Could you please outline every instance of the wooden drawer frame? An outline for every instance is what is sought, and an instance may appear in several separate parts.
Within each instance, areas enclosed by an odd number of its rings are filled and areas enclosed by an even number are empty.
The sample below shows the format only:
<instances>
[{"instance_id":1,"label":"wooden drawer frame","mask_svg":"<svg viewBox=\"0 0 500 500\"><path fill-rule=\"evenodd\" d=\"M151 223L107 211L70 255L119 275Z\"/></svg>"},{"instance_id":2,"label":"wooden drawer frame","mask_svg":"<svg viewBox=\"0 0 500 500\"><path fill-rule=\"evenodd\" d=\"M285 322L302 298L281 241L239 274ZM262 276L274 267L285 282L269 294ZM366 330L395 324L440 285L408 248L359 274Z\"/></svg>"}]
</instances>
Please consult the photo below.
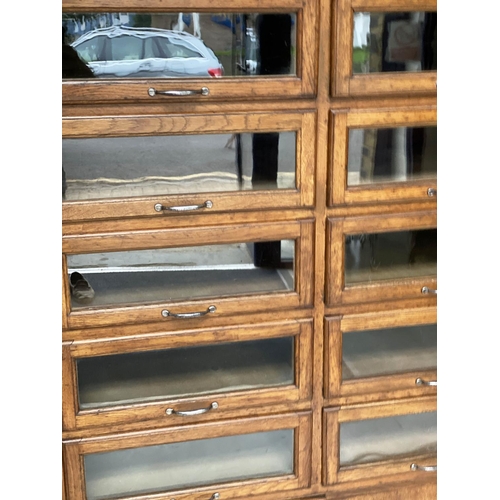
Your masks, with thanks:
<instances>
[{"instance_id":1,"label":"wooden drawer frame","mask_svg":"<svg viewBox=\"0 0 500 500\"><path fill-rule=\"evenodd\" d=\"M271 222L251 225L204 226L187 230L182 228L63 237L62 250L64 255L74 254L163 248L230 243L273 241L289 239L295 239L295 291L216 298L208 298L157 303L142 304L129 306L93 307L72 311L68 284L66 258L63 263L64 319L70 329L74 329L164 321L167 326L172 321L177 323L182 320L170 317L162 318L162 310L167 308L175 313L186 313L204 311L209 305L216 304L217 312L200 318L200 327L210 326L210 318L254 312L290 308L312 307L314 284L314 274L312 261L314 237L314 222L308 219L285 222Z\"/></svg>"},{"instance_id":2,"label":"wooden drawer frame","mask_svg":"<svg viewBox=\"0 0 500 500\"><path fill-rule=\"evenodd\" d=\"M342 483L361 481L365 479L393 475L401 475L401 481L414 479L418 475L425 477L432 475L436 476L435 472L412 471L409 466L414 462L420 465L436 465L436 456L428 454L414 457L410 459L394 459L381 462L340 467L340 452L339 448L340 432L340 423L370 419L437 411L437 400L435 396L427 396L397 403L393 402L361 405L354 405L347 407L325 409L323 415L323 467L324 471L323 480L326 486Z\"/></svg>"},{"instance_id":3,"label":"wooden drawer frame","mask_svg":"<svg viewBox=\"0 0 500 500\"><path fill-rule=\"evenodd\" d=\"M330 142L333 146L330 155L328 191L328 206L348 204L414 200L419 201L436 200L436 196L429 197L428 188L437 191L437 179L415 180L404 182L376 183L349 187L347 181L349 130L357 128L389 128L406 126L411 127L433 126L437 124L437 111L435 106L429 109L397 111L389 110L340 112L330 111Z\"/></svg>"},{"instance_id":4,"label":"wooden drawer frame","mask_svg":"<svg viewBox=\"0 0 500 500\"><path fill-rule=\"evenodd\" d=\"M210 102L223 100L284 98L311 97L317 93L317 71L318 38L316 27L318 18L319 0L269 0L264 7L260 0L246 0L236 3L231 0L211 0L209 6L201 7L198 0L169 0L168 6L161 0L149 0L145 2L138 0L127 0L123 1L109 0L102 2L98 0L64 0L62 4L62 12L144 12L149 13L188 12L194 10L198 12L217 12L297 13L296 76L260 76L245 78L197 78L136 80L132 79L114 80L64 80L62 84L62 105L83 103L94 104L103 102L153 104L177 103L185 101L192 102ZM148 96L149 87L160 87L162 91L209 88L210 94L206 96L196 95L186 98L180 97Z\"/></svg>"},{"instance_id":5,"label":"wooden drawer frame","mask_svg":"<svg viewBox=\"0 0 500 500\"><path fill-rule=\"evenodd\" d=\"M400 0L396 2L389 0L337 0L336 4L337 8L333 10L332 29L333 62L330 75L331 95L336 96L355 96L392 94L425 93L436 94L437 88L437 71L424 71L416 73L404 73L394 72L353 75L352 71L353 19L354 12L386 12L437 11L437 0Z\"/></svg>"},{"instance_id":6,"label":"wooden drawer frame","mask_svg":"<svg viewBox=\"0 0 500 500\"><path fill-rule=\"evenodd\" d=\"M231 417L232 412L254 407L260 411L262 407L272 404L291 404L310 400L312 393L312 319L286 322L257 324L226 328L213 328L201 331L191 330L111 340L74 342L63 344L63 430L75 430L98 426L112 426L129 423L136 423L155 419L162 422L162 426L211 421L218 419ZM222 392L192 396L182 396L118 405L89 410L79 410L76 363L78 359L115 354L133 353L195 346L212 345L219 343L248 341L287 337L294 336L294 375L295 383L285 386ZM219 407L202 415L190 416L167 415L165 411L169 408L180 411L209 407L213 401L217 401Z\"/></svg>"},{"instance_id":7,"label":"wooden drawer frame","mask_svg":"<svg viewBox=\"0 0 500 500\"><path fill-rule=\"evenodd\" d=\"M380 375L343 381L341 372L342 362L342 341L344 332L352 332L437 323L437 307L423 307L417 309L348 315L341 317L325 318L325 350L324 365L325 369L324 388L324 397L334 404L348 404L376 400L412 397L436 394L437 386L416 385L416 379L420 377L423 381L437 380L437 369L431 370L422 370L386 375Z\"/></svg>"},{"instance_id":8,"label":"wooden drawer frame","mask_svg":"<svg viewBox=\"0 0 500 500\"><path fill-rule=\"evenodd\" d=\"M395 215L365 216L346 218L327 218L327 254L325 302L327 307L360 303L402 299L419 299L429 301L429 305L435 304L438 295L422 293L422 288L437 289L437 277L433 276L376 281L372 282L346 286L344 276L345 246L345 236L367 233L374 233L437 228L437 211L427 211Z\"/></svg>"},{"instance_id":9,"label":"wooden drawer frame","mask_svg":"<svg viewBox=\"0 0 500 500\"><path fill-rule=\"evenodd\" d=\"M176 212L157 212L154 208L155 204L160 203L165 206L185 206L201 204L208 200L212 201L213 207L192 212L193 216L199 213L230 212L254 209L257 206L264 209L310 207L314 205L315 151L316 112L306 111L300 112L248 113L236 113L201 115L165 115L155 116L66 118L62 120L63 139L127 137L174 135L262 132L296 132L295 162L296 166L296 189L286 189L162 195L102 199L98 200L63 201L62 208L63 222L68 222L150 216L169 219L176 216ZM190 212L180 212L185 215Z\"/></svg>"},{"instance_id":10,"label":"wooden drawer frame","mask_svg":"<svg viewBox=\"0 0 500 500\"><path fill-rule=\"evenodd\" d=\"M85 488L83 456L87 454L106 452L129 448L227 436L285 429L294 429L294 474L283 476L230 482L222 484L185 489L154 494L156 500L171 500L174 496L176 500L205 500L215 492L220 492L221 498L245 498L267 493L288 491L309 488L311 478L311 439L312 417L310 411L289 414L240 419L236 421L227 421L153 430L143 433L134 433L113 435L108 438L97 438L79 439L63 442L65 459L68 496L73 500L86 500ZM152 494L133 495L133 499L148 499L153 498Z\"/></svg>"}]
</instances>

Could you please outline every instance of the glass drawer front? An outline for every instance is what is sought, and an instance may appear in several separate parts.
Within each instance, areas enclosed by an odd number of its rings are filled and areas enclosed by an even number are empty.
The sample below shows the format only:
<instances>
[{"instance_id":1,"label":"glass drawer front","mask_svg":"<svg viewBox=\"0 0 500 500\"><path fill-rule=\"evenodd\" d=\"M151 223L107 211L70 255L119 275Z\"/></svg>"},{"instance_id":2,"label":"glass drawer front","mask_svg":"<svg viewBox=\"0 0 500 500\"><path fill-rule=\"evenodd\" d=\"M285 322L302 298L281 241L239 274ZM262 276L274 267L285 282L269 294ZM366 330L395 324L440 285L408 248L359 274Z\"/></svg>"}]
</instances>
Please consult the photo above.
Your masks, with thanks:
<instances>
[{"instance_id":1,"label":"glass drawer front","mask_svg":"<svg viewBox=\"0 0 500 500\"><path fill-rule=\"evenodd\" d=\"M437 450L437 411L424 413L396 416L342 423L340 425L340 466L363 464L426 454L435 454Z\"/></svg>"},{"instance_id":2,"label":"glass drawer front","mask_svg":"<svg viewBox=\"0 0 500 500\"><path fill-rule=\"evenodd\" d=\"M376 12L355 12L353 24L353 51L352 70L353 74L360 74L390 72L418 72L437 69L437 12L394 12L390 13Z\"/></svg>"},{"instance_id":3,"label":"glass drawer front","mask_svg":"<svg viewBox=\"0 0 500 500\"><path fill-rule=\"evenodd\" d=\"M114 355L77 359L78 389L80 409L92 409L121 404L131 404L161 399L198 396L207 394L282 386L294 384L294 336L253 341L237 342L145 352Z\"/></svg>"},{"instance_id":4,"label":"glass drawer front","mask_svg":"<svg viewBox=\"0 0 500 500\"><path fill-rule=\"evenodd\" d=\"M63 139L63 198L68 201L195 193L232 192L243 190L296 189L296 132L270 132L265 133L211 134L160 136L70 139Z\"/></svg>"},{"instance_id":5,"label":"glass drawer front","mask_svg":"<svg viewBox=\"0 0 500 500\"><path fill-rule=\"evenodd\" d=\"M130 78L205 78L250 77L260 75L296 75L296 13L197 13L185 12L155 13L133 12L119 13L101 12L69 13L62 14L63 46L62 79L89 78L105 78L109 79Z\"/></svg>"},{"instance_id":6,"label":"glass drawer front","mask_svg":"<svg viewBox=\"0 0 500 500\"><path fill-rule=\"evenodd\" d=\"M347 183L348 187L364 186L378 183L403 182L432 179L436 179L437 165L437 127L427 127L368 128L349 129L348 172Z\"/></svg>"},{"instance_id":7,"label":"glass drawer front","mask_svg":"<svg viewBox=\"0 0 500 500\"><path fill-rule=\"evenodd\" d=\"M437 263L437 229L432 229L403 231L366 234L348 235L345 239L345 285L352 285L361 283L436 275Z\"/></svg>"},{"instance_id":8,"label":"glass drawer front","mask_svg":"<svg viewBox=\"0 0 500 500\"><path fill-rule=\"evenodd\" d=\"M427 325L409 326L376 330L344 332L342 338L342 380L348 380L417 370L432 369L437 368L437 325Z\"/></svg>"},{"instance_id":9,"label":"glass drawer front","mask_svg":"<svg viewBox=\"0 0 500 500\"><path fill-rule=\"evenodd\" d=\"M202 298L289 291L294 290L294 240L214 245L148 250L71 255L67 257L72 309L99 306L98 307L171 301Z\"/></svg>"},{"instance_id":10,"label":"glass drawer front","mask_svg":"<svg viewBox=\"0 0 500 500\"><path fill-rule=\"evenodd\" d=\"M87 500L115 498L125 495L137 495L232 481L292 474L294 470L294 429L280 430L152 446L86 455L84 461Z\"/></svg>"}]
</instances>

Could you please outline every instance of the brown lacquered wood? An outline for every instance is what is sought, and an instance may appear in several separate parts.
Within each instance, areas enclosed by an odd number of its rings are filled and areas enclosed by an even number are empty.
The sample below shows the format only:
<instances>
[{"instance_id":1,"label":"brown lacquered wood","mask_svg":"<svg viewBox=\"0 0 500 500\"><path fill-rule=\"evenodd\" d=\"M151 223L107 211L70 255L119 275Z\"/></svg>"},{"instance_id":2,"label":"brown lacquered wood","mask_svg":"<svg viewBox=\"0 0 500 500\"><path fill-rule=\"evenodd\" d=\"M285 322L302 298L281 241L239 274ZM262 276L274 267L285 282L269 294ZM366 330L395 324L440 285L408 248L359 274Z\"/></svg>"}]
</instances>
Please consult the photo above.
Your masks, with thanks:
<instances>
[{"instance_id":1,"label":"brown lacquered wood","mask_svg":"<svg viewBox=\"0 0 500 500\"><path fill-rule=\"evenodd\" d=\"M433 275L412 278L388 279L382 281L356 284L347 286L344 282L344 247L345 235L379 233L395 231L426 229L437 228L437 213L429 211L416 214L411 213L398 216L375 216L344 218L332 218L328 220L329 246L327 257L327 267L326 302L328 306L411 298L435 302L436 296L431 297L422 293L422 289L425 285L431 289L437 289L437 277Z\"/></svg>"},{"instance_id":2,"label":"brown lacquered wood","mask_svg":"<svg viewBox=\"0 0 500 500\"><path fill-rule=\"evenodd\" d=\"M394 72L390 73L352 74L352 65L353 19L353 12L396 12L429 11L433 12L437 10L437 0L337 0L337 12L333 21L336 29L337 36L332 46L333 59L337 62L336 71L332 70L331 81L331 92L334 97L351 96L413 94L436 94L437 84L437 71L425 71L413 73L404 73Z\"/></svg>"},{"instance_id":3,"label":"brown lacquered wood","mask_svg":"<svg viewBox=\"0 0 500 500\"><path fill-rule=\"evenodd\" d=\"M410 467L411 463L416 462L420 464L436 465L436 456L431 454L417 455L403 459L393 459L380 462L346 466L340 466L339 458L340 454L339 443L340 424L344 422L352 422L367 419L388 417L434 411L437 409L437 401L435 396L422 397L404 400L398 403L372 403L324 409L324 422L326 436L323 447L326 484L344 483L360 481L364 479L381 477L401 474L401 481L422 473L411 471ZM437 476L432 472L425 472L426 476Z\"/></svg>"},{"instance_id":4,"label":"brown lacquered wood","mask_svg":"<svg viewBox=\"0 0 500 500\"><path fill-rule=\"evenodd\" d=\"M211 328L200 332L195 330L167 333L151 336L89 342L75 342L63 348L63 379L65 389L63 393L63 412L68 413L63 430L73 430L99 426L112 426L157 419L163 426L173 426L185 423L195 423L227 418L228 412L247 409L251 413L254 407L262 407L268 405L280 405L308 401L312 392L312 322L303 320L299 322L265 323L250 326L242 325L237 328ZM287 386L220 392L195 396L160 398L156 401L114 405L98 409L80 410L74 388L77 374L76 363L78 359L116 354L132 353L207 345L230 342L238 342L294 336L295 366L294 375L295 383ZM215 399L219 406L216 411L212 411L200 416L182 417L166 414L166 408L182 411L208 407Z\"/></svg>"},{"instance_id":5,"label":"brown lacquered wood","mask_svg":"<svg viewBox=\"0 0 500 500\"><path fill-rule=\"evenodd\" d=\"M62 82L63 138L118 137L254 131L297 131L297 189L265 191L210 193L215 206L210 211L175 215L152 214L152 197L63 202L62 250L63 480L68 500L85 500L84 454L132 446L290 427L295 429L295 475L141 496L141 500L208 500L215 491L221 492L221 499L296 500L428 500L436 498L436 474L409 471L407 461L391 461L354 467L339 467L338 445L340 422L397 414L413 413L436 408L435 387L413 387L416 372L341 382L341 332L415 324L436 318L436 296L420 296L421 284L436 288L435 276L427 280L399 280L386 287L382 284L344 287L342 266L345 234L436 227L436 200L423 197L429 185L419 182L371 188L347 188L345 171L349 128L405 126L436 123L436 72L351 75L353 12L435 11L436 0L63 0L64 12L256 12L297 14L297 76L172 80L161 80L164 90L210 86L209 97L149 97L146 90L160 81L126 79ZM247 241L260 239L295 238L295 292L218 299L216 315L173 321L159 316L166 304L71 310L65 254L101 252ZM290 334L295 336L295 384L285 387L222 395L220 413L199 415L182 422L165 422L164 408L193 409L211 398L181 398L165 402L114 407L102 412L78 411L75 360L89 356L150 350L165 346L197 345ZM190 298L175 303L175 312L195 312L208 304ZM204 202L204 195L181 194L162 200L177 205ZM417 374L434 379L435 370Z\"/></svg>"},{"instance_id":6,"label":"brown lacquered wood","mask_svg":"<svg viewBox=\"0 0 500 500\"><path fill-rule=\"evenodd\" d=\"M296 56L297 76L282 77L276 76L243 78L199 79L192 78L156 80L97 80L77 81L65 80L62 84L62 97L64 105L101 102L135 103L148 104L152 102L164 103L173 101L177 103L188 102L211 102L252 98L267 99L271 97L282 99L298 97L314 96L317 90L318 44L316 29L319 0L310 0L306 2L298 0L281 0L277 1L247 0L242 1L210 0L204 3L194 0L183 2L175 1L166 3L159 0L153 0L146 3L135 0L120 1L116 0L101 2L94 0L82 2L71 0L62 2L63 12L149 12L153 13L174 12L188 12L194 10L198 12L257 12L261 13L297 12L297 50ZM207 96L173 97L156 96L152 98L146 93L151 86L159 87L163 90L177 90L208 87L211 93Z\"/></svg>"},{"instance_id":7,"label":"brown lacquered wood","mask_svg":"<svg viewBox=\"0 0 500 500\"><path fill-rule=\"evenodd\" d=\"M202 203L209 197L213 204L212 208L193 212L193 216L205 211L208 214L240 211L258 207L263 209L270 208L301 207L312 206L314 202L315 122L315 112L302 112L304 113L218 114L183 116L175 115L166 116L91 118L79 119L67 118L62 121L63 138L126 137L223 133L268 132L296 131L296 190L289 189L210 193L201 193L106 199L102 200L69 201L63 202L63 222L106 219L125 219L129 217L150 216L165 220L178 215L171 212L156 212L154 207L157 202L167 206L190 205Z\"/></svg>"},{"instance_id":8,"label":"brown lacquered wood","mask_svg":"<svg viewBox=\"0 0 500 500\"><path fill-rule=\"evenodd\" d=\"M208 493L208 499L215 491L220 492L222 498L238 498L268 493L275 491L281 492L306 488L310 485L311 465L310 461L311 445L311 414L306 412L286 415L249 418L233 421L225 421L200 425L188 425L166 429L151 430L146 433L133 433L110 436L105 439L82 439L66 441L64 445L66 456L66 467L70 496L73 500L85 500L85 489L82 472L83 456L92 453L99 453L131 448L227 436L285 429L295 429L294 473L290 475L252 480L234 481L230 483L172 491L161 495L155 494L153 498L164 499L178 498L187 499L197 499ZM143 495L135 498L151 498L151 495Z\"/></svg>"},{"instance_id":9,"label":"brown lacquered wood","mask_svg":"<svg viewBox=\"0 0 500 500\"><path fill-rule=\"evenodd\" d=\"M407 309L400 311L392 311L350 315L339 317L326 318L325 331L325 370L325 397L332 400L333 404L341 404L388 399L405 398L436 394L437 386L417 386L415 382L418 377L424 380L437 380L437 370L415 370L342 381L342 332L349 332L431 324L435 324L437 320L437 307L423 307L416 309ZM370 396L365 399L366 394Z\"/></svg>"},{"instance_id":10,"label":"brown lacquered wood","mask_svg":"<svg viewBox=\"0 0 500 500\"><path fill-rule=\"evenodd\" d=\"M200 318L210 320L210 316L237 315L259 311L306 307L311 306L314 280L313 276L314 268L312 260L308 257L312 251L314 231L312 221L304 220L285 224L271 223L248 226L228 226L215 229L211 227L199 228L191 232L170 229L132 233L121 233L63 238L63 252L70 254L104 252L119 249L120 251L131 250L192 246L198 244L236 243L295 239L295 290L288 292L278 292L222 298L218 297L151 304L84 308L71 311L68 316L68 327L78 329L90 326L108 326L122 324L157 322L162 319L162 310L167 309L175 313L186 313L204 311L211 305L216 305L217 311L207 317ZM167 317L164 324L177 323L183 319Z\"/></svg>"}]
</instances>

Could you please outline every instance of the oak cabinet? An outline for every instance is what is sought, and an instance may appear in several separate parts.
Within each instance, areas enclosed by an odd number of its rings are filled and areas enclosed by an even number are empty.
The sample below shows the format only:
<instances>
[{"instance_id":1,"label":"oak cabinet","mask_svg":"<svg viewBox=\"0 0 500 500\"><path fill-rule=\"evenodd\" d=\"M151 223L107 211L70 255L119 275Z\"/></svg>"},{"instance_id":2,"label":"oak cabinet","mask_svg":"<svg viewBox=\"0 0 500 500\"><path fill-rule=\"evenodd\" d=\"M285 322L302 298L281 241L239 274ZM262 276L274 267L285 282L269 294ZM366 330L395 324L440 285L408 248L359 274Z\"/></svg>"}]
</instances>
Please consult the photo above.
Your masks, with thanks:
<instances>
[{"instance_id":1,"label":"oak cabinet","mask_svg":"<svg viewBox=\"0 0 500 500\"><path fill-rule=\"evenodd\" d=\"M409 0L62 0L62 132L62 444L64 500L238 500L358 500L403 498L425 500L436 497L437 321L437 201L436 2Z\"/></svg>"}]
</instances>

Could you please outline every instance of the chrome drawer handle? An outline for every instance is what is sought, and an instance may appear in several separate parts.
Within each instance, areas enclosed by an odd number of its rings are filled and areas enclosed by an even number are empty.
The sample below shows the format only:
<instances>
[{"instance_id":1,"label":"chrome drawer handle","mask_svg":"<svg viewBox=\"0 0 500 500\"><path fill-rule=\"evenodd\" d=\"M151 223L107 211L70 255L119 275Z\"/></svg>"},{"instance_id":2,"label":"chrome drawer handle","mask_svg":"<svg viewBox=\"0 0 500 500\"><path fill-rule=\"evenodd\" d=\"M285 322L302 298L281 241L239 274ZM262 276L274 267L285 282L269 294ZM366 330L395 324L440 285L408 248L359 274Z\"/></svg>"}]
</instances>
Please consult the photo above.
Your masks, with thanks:
<instances>
[{"instance_id":1,"label":"chrome drawer handle","mask_svg":"<svg viewBox=\"0 0 500 500\"><path fill-rule=\"evenodd\" d=\"M192 211L205 208L213 208L213 201L208 200L203 203L204 204L196 205L172 206L168 207L164 206L160 203L154 204L154 209L156 212L169 211L181 212L186 211Z\"/></svg>"},{"instance_id":2,"label":"chrome drawer handle","mask_svg":"<svg viewBox=\"0 0 500 500\"><path fill-rule=\"evenodd\" d=\"M177 411L171 408L166 409L166 414L168 415L191 416L203 414L209 412L210 410L217 409L219 406L217 402L213 402L208 408L204 408L195 410L183 411Z\"/></svg>"},{"instance_id":3,"label":"chrome drawer handle","mask_svg":"<svg viewBox=\"0 0 500 500\"><path fill-rule=\"evenodd\" d=\"M171 312L167 310L162 310L161 314L164 317L185 318L194 318L204 316L209 313L212 313L216 311L216 306L212 305L208 307L206 311L189 313L178 313L176 314Z\"/></svg>"},{"instance_id":4,"label":"chrome drawer handle","mask_svg":"<svg viewBox=\"0 0 500 500\"><path fill-rule=\"evenodd\" d=\"M436 386L437 386L437 380L429 381L425 381L421 378L420 377L415 380L415 384L417 385Z\"/></svg>"},{"instance_id":5,"label":"chrome drawer handle","mask_svg":"<svg viewBox=\"0 0 500 500\"><path fill-rule=\"evenodd\" d=\"M427 193L427 194L429 197L433 197L437 196L437 189L432 188L428 188Z\"/></svg>"},{"instance_id":6,"label":"chrome drawer handle","mask_svg":"<svg viewBox=\"0 0 500 500\"><path fill-rule=\"evenodd\" d=\"M437 470L437 465L431 466L419 466L418 464L412 463L410 467L411 470L414 471L434 472L438 471Z\"/></svg>"},{"instance_id":7,"label":"chrome drawer handle","mask_svg":"<svg viewBox=\"0 0 500 500\"><path fill-rule=\"evenodd\" d=\"M163 91L159 91L153 88L148 88L148 95L152 97L156 95L177 96L184 96L199 95L206 96L210 94L208 87L203 87L199 90L177 90Z\"/></svg>"},{"instance_id":8,"label":"chrome drawer handle","mask_svg":"<svg viewBox=\"0 0 500 500\"><path fill-rule=\"evenodd\" d=\"M422 286L421 293L424 294L436 294L437 296L437 290L435 289L431 289L426 286L424 286L423 288Z\"/></svg>"}]
</instances>

